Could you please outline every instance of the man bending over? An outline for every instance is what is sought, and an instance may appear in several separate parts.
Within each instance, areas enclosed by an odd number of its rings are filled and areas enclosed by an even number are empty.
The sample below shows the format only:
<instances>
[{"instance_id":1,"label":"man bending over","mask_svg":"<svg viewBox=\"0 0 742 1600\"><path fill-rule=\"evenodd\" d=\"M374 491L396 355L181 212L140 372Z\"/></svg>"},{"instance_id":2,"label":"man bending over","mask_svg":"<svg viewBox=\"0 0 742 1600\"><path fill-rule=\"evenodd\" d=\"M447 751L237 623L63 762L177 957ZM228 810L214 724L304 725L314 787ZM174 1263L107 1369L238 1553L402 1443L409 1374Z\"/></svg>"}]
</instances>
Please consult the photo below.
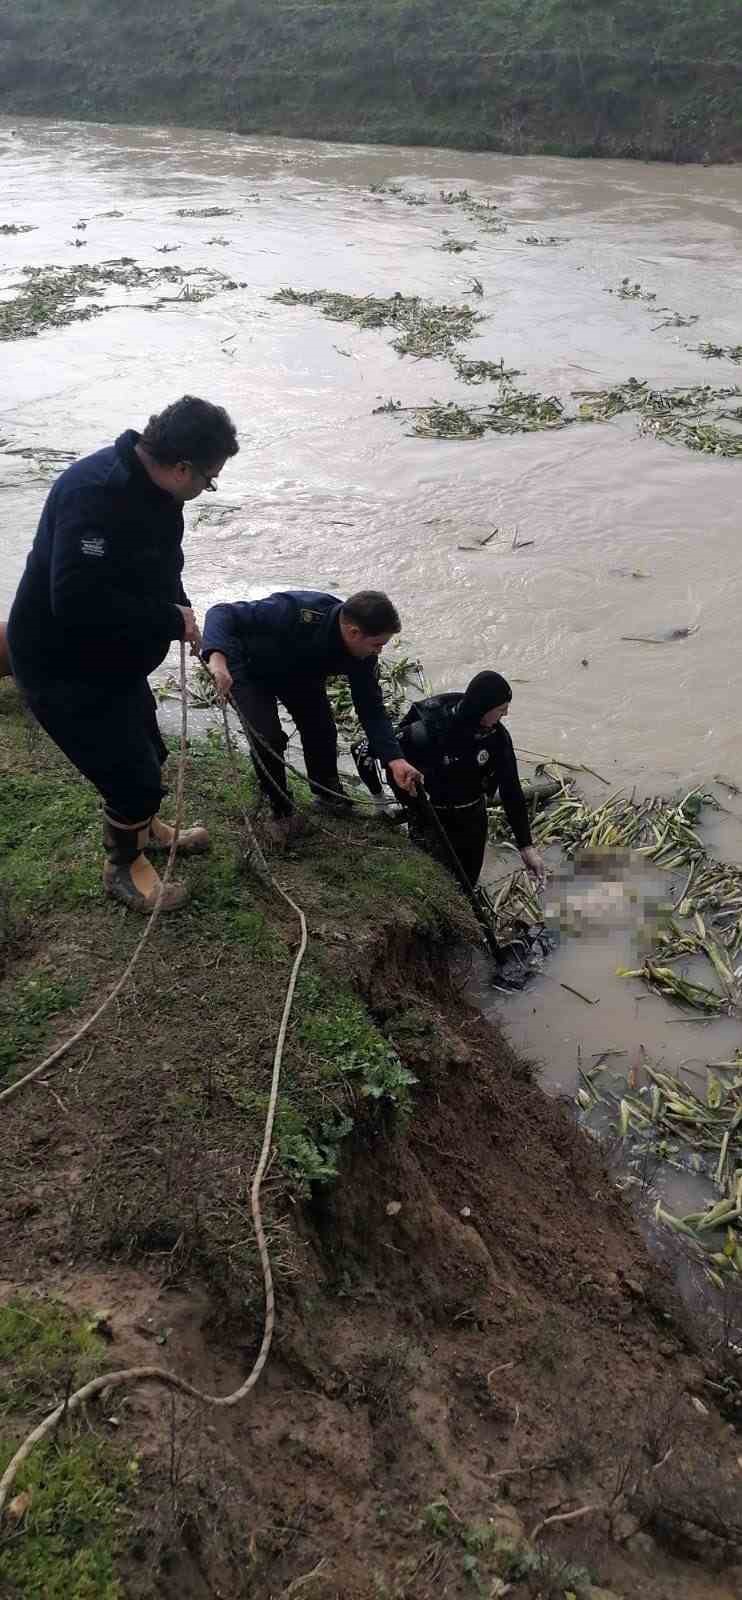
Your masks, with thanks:
<instances>
[{"instance_id":1,"label":"man bending over","mask_svg":"<svg viewBox=\"0 0 742 1600\"><path fill-rule=\"evenodd\" d=\"M294 832L295 817L287 786L284 753L288 741L279 721L278 705L283 705L295 723L301 738L308 776L317 802L333 809L347 802L340 781L337 764L337 730L325 687L329 676L346 675L356 713L369 740L403 794L413 791L421 773L405 758L384 705L378 679L378 656L401 625L396 609L384 593L364 590L343 601L330 594L308 590L277 592L262 600L217 604L206 613L202 653L221 697L233 696L249 736L258 778L273 813L271 833L276 842L285 842Z\"/></svg>"}]
</instances>

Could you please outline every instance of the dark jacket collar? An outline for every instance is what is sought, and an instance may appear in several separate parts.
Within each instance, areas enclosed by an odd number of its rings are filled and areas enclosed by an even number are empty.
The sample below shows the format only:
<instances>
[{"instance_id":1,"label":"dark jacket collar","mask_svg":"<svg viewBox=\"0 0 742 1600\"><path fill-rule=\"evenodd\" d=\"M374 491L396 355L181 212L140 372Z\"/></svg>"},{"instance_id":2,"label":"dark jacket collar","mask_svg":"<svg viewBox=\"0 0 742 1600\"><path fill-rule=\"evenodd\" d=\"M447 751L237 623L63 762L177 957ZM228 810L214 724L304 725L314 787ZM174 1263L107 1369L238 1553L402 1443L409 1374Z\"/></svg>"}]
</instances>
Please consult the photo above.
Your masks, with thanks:
<instances>
[{"instance_id":1,"label":"dark jacket collar","mask_svg":"<svg viewBox=\"0 0 742 1600\"><path fill-rule=\"evenodd\" d=\"M136 452L135 446L139 442L141 435L133 429L127 429L116 439L114 447L117 457L128 472L136 489L143 494L148 494L165 503L171 508L182 509L172 495L154 483Z\"/></svg>"}]
</instances>

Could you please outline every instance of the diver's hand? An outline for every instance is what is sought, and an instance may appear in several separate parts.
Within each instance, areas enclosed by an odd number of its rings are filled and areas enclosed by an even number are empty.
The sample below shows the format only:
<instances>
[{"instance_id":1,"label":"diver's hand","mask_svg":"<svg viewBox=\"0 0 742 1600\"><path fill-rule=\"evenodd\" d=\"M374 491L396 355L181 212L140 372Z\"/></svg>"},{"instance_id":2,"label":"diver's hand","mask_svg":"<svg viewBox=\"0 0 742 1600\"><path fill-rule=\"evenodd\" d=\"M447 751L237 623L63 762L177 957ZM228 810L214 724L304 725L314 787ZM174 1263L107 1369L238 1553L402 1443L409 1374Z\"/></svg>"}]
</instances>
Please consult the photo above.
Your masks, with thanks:
<instances>
[{"instance_id":1,"label":"diver's hand","mask_svg":"<svg viewBox=\"0 0 742 1600\"><path fill-rule=\"evenodd\" d=\"M542 858L533 845L523 847L520 851L523 862L530 874L542 885L546 882L546 868Z\"/></svg>"}]
</instances>

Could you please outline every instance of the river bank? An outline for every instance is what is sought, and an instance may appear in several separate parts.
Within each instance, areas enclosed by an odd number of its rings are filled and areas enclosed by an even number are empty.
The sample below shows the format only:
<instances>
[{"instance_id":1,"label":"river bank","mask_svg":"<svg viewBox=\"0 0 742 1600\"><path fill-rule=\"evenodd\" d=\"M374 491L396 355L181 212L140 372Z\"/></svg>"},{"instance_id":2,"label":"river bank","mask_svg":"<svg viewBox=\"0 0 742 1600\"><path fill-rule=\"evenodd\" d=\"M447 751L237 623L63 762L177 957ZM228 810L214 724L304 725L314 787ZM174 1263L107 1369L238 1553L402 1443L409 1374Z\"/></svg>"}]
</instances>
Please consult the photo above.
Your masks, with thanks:
<instances>
[{"instance_id":1,"label":"river bank","mask_svg":"<svg viewBox=\"0 0 742 1600\"><path fill-rule=\"evenodd\" d=\"M278 1332L266 1378L243 1412L201 1411L147 1387L117 1396L66 1427L17 1482L21 1510L0 1548L4 1595L119 1596L271 1597L305 1591L315 1600L497 1593L588 1596L599 1582L625 1598L733 1600L740 1551L738 1438L714 1405L719 1364L686 1321L592 1145L562 1104L548 1100L497 1029L463 1001L448 962L472 928L448 879L375 822L310 822L302 853L275 862L283 882L308 911L311 942L289 1038L274 1158L263 1198L277 1282ZM19 1436L81 1377L134 1362L163 1363L213 1392L237 1388L256 1351L262 1328L260 1276L248 1218L247 1189L260 1137L278 1013L297 933L285 907L245 872L240 849L238 795L218 739L192 746L187 776L190 815L203 812L215 834L212 857L186 866L194 897L187 912L163 922L129 992L58 1068L7 1106L1 1172L5 1220L0 1341L4 1463ZM101 896L96 798L21 714L12 684L0 690L0 762L3 786L3 1067L12 1074L40 1057L91 1009L129 955L141 926Z\"/></svg>"},{"instance_id":2,"label":"river bank","mask_svg":"<svg viewBox=\"0 0 742 1600\"><path fill-rule=\"evenodd\" d=\"M508 0L494 9L469 0L451 7L428 0L380 0L371 9L363 3L235 6L216 0L205 6L162 4L141 28L134 17L124 30L111 0L81 0L75 7L39 0L31 13L17 0L10 0L0 38L0 91L7 113L130 123L168 122L254 134L527 153L690 162L741 158L742 42L738 7L730 0L690 7L659 0L652 8L581 6L578 13L566 0L524 8Z\"/></svg>"}]
</instances>

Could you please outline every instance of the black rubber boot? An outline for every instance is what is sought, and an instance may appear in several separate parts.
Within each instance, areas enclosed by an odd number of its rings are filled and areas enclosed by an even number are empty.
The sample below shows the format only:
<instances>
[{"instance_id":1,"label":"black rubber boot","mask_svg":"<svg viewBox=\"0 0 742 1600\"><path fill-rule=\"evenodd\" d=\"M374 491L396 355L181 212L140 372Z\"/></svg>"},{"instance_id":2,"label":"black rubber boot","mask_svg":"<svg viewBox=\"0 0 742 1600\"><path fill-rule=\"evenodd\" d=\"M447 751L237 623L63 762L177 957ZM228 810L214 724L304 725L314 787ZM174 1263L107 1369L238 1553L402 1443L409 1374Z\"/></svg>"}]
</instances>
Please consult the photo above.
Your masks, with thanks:
<instances>
[{"instance_id":1,"label":"black rubber boot","mask_svg":"<svg viewBox=\"0 0 742 1600\"><path fill-rule=\"evenodd\" d=\"M151 817L136 824L123 824L104 813L104 844L108 858L104 866L103 881L107 893L133 910L146 915L152 912L157 902L162 880L143 852L149 840ZM159 909L164 912L179 909L188 899L187 885L171 880L165 887Z\"/></svg>"}]
</instances>

